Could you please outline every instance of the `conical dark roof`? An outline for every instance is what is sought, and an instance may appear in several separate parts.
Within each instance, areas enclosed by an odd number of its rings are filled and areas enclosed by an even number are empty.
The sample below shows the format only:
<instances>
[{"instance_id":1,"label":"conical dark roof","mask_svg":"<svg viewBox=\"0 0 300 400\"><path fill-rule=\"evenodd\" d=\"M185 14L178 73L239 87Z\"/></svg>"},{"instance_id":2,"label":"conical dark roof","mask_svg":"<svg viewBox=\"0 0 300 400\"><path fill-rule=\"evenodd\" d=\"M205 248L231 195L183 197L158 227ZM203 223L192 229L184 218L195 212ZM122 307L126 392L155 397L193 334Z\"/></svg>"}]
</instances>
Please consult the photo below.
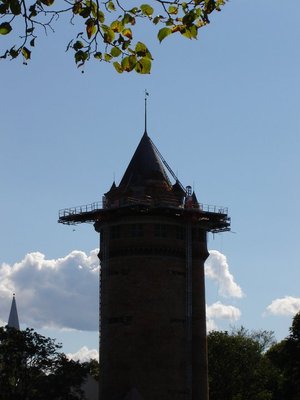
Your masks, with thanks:
<instances>
[{"instance_id":1,"label":"conical dark roof","mask_svg":"<svg viewBox=\"0 0 300 400\"><path fill-rule=\"evenodd\" d=\"M19 330L20 329L18 316L16 303L15 296L14 294L13 297L10 311L8 323L8 326Z\"/></svg>"},{"instance_id":2,"label":"conical dark roof","mask_svg":"<svg viewBox=\"0 0 300 400\"><path fill-rule=\"evenodd\" d=\"M145 132L130 162L120 183L120 187L127 187L133 185L140 185L144 184L148 180L154 180L158 181L165 182L170 186L170 182L162 163L158 155L155 150L149 137L146 132Z\"/></svg>"}]
</instances>

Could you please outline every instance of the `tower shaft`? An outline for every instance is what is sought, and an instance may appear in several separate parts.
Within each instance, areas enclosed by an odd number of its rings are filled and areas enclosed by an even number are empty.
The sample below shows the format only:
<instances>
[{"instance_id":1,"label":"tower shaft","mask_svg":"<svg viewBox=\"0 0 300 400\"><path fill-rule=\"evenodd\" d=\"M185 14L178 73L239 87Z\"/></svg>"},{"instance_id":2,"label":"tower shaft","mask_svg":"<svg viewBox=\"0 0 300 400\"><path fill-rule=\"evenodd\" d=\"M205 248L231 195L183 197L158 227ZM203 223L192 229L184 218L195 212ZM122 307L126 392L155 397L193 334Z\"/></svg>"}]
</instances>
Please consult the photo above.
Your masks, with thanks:
<instances>
[{"instance_id":1,"label":"tower shaft","mask_svg":"<svg viewBox=\"0 0 300 400\"><path fill-rule=\"evenodd\" d=\"M139 392L144 400L157 399L163 400L180 399L194 399L207 400L207 361L205 311L204 264L208 255L205 228L198 222L191 222L191 215L170 215L165 208L154 213L137 210L129 216L125 214L121 218L95 223L95 228L101 235L100 245L101 271L101 333L100 364L102 380L101 389L101 399L120 399L133 388Z\"/></svg>"}]
</instances>

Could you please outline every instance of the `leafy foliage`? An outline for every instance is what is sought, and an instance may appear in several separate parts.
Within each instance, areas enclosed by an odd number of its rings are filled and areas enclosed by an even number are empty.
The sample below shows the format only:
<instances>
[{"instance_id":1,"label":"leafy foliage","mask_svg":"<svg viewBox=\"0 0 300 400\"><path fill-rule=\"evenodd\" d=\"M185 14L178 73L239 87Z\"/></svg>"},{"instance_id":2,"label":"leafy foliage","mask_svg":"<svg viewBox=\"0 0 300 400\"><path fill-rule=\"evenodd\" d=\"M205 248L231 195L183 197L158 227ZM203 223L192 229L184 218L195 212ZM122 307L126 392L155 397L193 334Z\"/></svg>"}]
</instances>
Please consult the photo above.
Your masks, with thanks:
<instances>
[{"instance_id":1,"label":"leafy foliage","mask_svg":"<svg viewBox=\"0 0 300 400\"><path fill-rule=\"evenodd\" d=\"M166 37L177 32L188 39L197 39L198 30L209 23L209 15L214 11L220 11L227 0L191 0L187 1L175 0L151 0L151 4L144 4L128 7L127 3L119 0L105 0L101 2L97 0L65 0L56 8L58 0L37 0L30 4L27 0L0 0L0 17L3 21L0 25L0 35L8 35L15 31L22 41L18 44L14 44L5 51L1 58L15 59L22 54L25 65L31 57L31 51L34 46L40 30L49 31L54 31L53 25L58 21L61 14L70 15L70 24L78 24L79 30L77 36L69 42L67 49L73 50L75 61L78 67L82 67L88 60L93 59L112 63L118 73L134 71L143 74L150 73L152 60L152 56L146 45L138 40L134 41L134 29L139 20L145 24L148 22L157 27L157 38L161 43Z\"/></svg>"},{"instance_id":2,"label":"leafy foliage","mask_svg":"<svg viewBox=\"0 0 300 400\"><path fill-rule=\"evenodd\" d=\"M293 319L292 325L290 329L290 335L279 343L271 347L267 353L267 356L273 365L278 369L279 381L279 387L276 400L286 399L291 400L300 400L300 311Z\"/></svg>"},{"instance_id":3,"label":"leafy foliage","mask_svg":"<svg viewBox=\"0 0 300 400\"><path fill-rule=\"evenodd\" d=\"M272 332L261 331L257 332L249 332L243 328L231 332L211 332L208 336L208 357L209 373L210 395L210 400L271 400L277 384L277 372L265 356L264 351L273 341L273 336Z\"/></svg>"},{"instance_id":4,"label":"leafy foliage","mask_svg":"<svg viewBox=\"0 0 300 400\"><path fill-rule=\"evenodd\" d=\"M7 327L0 327L0 400L21 400L25 399L54 400L61 400L63 399L74 400L84 399L81 389L81 385L85 379L88 371L84 366L79 363L67 359L65 355L59 352L61 346L55 343L55 340L42 336L30 329L22 331Z\"/></svg>"},{"instance_id":5,"label":"leafy foliage","mask_svg":"<svg viewBox=\"0 0 300 400\"><path fill-rule=\"evenodd\" d=\"M88 362L85 362L84 365L90 375L91 376L97 381L99 381L100 377L100 365L98 361L94 359L92 359Z\"/></svg>"}]
</instances>

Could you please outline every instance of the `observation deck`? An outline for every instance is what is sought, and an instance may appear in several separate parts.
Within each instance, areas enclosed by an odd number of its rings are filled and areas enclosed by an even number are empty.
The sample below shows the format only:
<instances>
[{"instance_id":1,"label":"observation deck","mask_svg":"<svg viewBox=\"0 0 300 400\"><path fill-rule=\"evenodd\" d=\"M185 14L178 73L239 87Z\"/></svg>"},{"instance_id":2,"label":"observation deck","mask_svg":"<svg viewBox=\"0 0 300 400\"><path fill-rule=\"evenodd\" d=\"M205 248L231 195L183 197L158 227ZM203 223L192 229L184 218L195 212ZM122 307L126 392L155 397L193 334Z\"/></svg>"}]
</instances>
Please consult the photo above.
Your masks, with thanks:
<instances>
[{"instance_id":1,"label":"observation deck","mask_svg":"<svg viewBox=\"0 0 300 400\"><path fill-rule=\"evenodd\" d=\"M104 196L103 200L88 204L59 210L59 218L57 222L68 225L74 225L82 223L93 223L97 221L104 221L114 216L128 214L150 214L155 215L160 214L173 215L179 217L183 217L195 219L202 222L206 230L215 233L230 231L230 217L228 217L228 208L220 206L198 203L190 205L186 202L178 206L178 203L172 203L169 198L161 199L155 201L149 197L141 198L128 197L124 200L110 204Z\"/></svg>"}]
</instances>

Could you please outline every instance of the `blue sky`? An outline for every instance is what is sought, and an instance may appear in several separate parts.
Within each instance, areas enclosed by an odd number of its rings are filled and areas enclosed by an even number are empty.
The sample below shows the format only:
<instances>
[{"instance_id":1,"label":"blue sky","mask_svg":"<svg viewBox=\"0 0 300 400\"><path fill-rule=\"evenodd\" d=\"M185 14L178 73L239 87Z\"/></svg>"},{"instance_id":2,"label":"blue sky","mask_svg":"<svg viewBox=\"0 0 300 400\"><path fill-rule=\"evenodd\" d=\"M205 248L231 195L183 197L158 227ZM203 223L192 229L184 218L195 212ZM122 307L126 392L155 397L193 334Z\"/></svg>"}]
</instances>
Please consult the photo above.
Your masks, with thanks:
<instances>
[{"instance_id":1,"label":"blue sky","mask_svg":"<svg viewBox=\"0 0 300 400\"><path fill-rule=\"evenodd\" d=\"M243 325L247 328L273 330L279 340L287 335L293 313L300 309L299 228L300 115L299 111L300 97L300 5L298 0L291 0L284 5L278 0L232 0L212 18L211 24L200 31L198 41L189 41L178 36L168 37L160 46L151 27L145 27L140 33L150 47L154 61L151 75L117 74L111 66L94 62L86 66L84 75L74 66L72 54L65 53L65 46L72 32L68 24L57 28L56 33L38 41L30 63L25 67L18 61L0 63L1 122L0 141L1 224L0 281L0 320L7 321L12 292L16 291L18 307L22 326L29 324L41 332L62 341L66 352L75 352L84 346L94 350L97 346L97 278L97 262L94 251L98 246L98 238L91 225L79 225L75 230L57 223L58 209L101 200L102 194L108 190L114 178L119 182L143 132L144 88L149 91L148 133L184 185L192 184L200 202L227 206L232 220L232 233L209 236L209 249L215 251L207 276L207 302L213 326L222 329ZM221 289L227 283L234 289L225 296ZM236 287L241 289L243 297L237 296Z\"/></svg>"}]
</instances>

